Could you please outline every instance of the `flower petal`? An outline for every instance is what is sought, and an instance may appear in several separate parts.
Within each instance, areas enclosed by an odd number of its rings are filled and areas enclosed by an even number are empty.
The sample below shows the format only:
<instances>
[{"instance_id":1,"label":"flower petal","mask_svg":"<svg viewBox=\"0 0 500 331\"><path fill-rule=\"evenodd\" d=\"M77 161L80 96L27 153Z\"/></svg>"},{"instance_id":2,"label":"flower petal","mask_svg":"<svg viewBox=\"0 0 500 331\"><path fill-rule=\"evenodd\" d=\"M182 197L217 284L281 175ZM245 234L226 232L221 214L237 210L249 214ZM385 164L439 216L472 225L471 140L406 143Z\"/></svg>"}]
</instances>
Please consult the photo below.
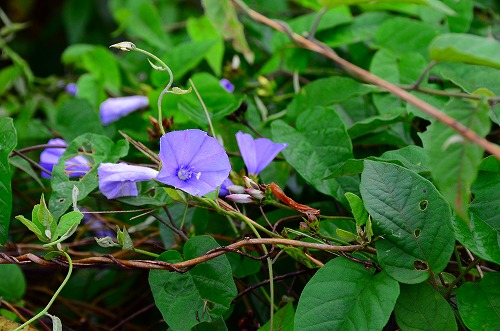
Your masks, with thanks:
<instances>
[{"instance_id":1,"label":"flower petal","mask_svg":"<svg viewBox=\"0 0 500 331\"><path fill-rule=\"evenodd\" d=\"M100 115L101 121L103 125L107 125L131 113L149 105L149 99L144 96L126 96L128 97L109 98L100 104Z\"/></svg>"},{"instance_id":2,"label":"flower petal","mask_svg":"<svg viewBox=\"0 0 500 331\"><path fill-rule=\"evenodd\" d=\"M265 138L259 138L254 140L250 134L246 134L240 131L236 135L236 137L241 154L247 168L248 174L258 175L263 169L269 165L271 161L275 158L280 151L287 147L287 143L278 144L273 142L269 139Z\"/></svg>"},{"instance_id":3,"label":"flower petal","mask_svg":"<svg viewBox=\"0 0 500 331\"><path fill-rule=\"evenodd\" d=\"M123 196L137 196L138 194L136 182L141 181L147 181L152 179L159 175L157 171L146 167L134 166L122 163L118 164L108 163L101 163L98 169L99 183L99 188L104 195L109 199L112 199Z\"/></svg>"},{"instance_id":4,"label":"flower petal","mask_svg":"<svg viewBox=\"0 0 500 331\"><path fill-rule=\"evenodd\" d=\"M239 131L236 135L238 146L242 157L247 168L248 174L259 174L256 172L257 166L257 161L256 150L253 137L249 134L244 133Z\"/></svg>"}]
</instances>

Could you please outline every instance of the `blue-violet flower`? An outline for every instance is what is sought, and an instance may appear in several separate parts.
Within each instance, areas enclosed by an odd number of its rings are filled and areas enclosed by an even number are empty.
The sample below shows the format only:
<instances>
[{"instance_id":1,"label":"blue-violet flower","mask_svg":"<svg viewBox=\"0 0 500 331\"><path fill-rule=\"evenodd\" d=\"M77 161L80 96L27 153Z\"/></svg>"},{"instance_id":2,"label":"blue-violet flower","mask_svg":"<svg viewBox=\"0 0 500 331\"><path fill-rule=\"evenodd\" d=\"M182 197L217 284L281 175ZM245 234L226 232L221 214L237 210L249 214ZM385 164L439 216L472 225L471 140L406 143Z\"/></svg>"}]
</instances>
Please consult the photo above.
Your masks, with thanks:
<instances>
[{"instance_id":1,"label":"blue-violet flower","mask_svg":"<svg viewBox=\"0 0 500 331\"><path fill-rule=\"evenodd\" d=\"M89 162L83 155L78 155L74 157L65 161L65 170L66 174L70 177L75 177L84 176L90 169ZM52 171L54 166L56 165L66 149L65 147L57 147L53 148L46 148L40 155L40 166L49 171ZM67 142L62 139L58 138L48 140L48 145L59 146L67 146ZM48 173L42 171L41 176L45 178L51 178L51 175L47 174Z\"/></svg>"},{"instance_id":2,"label":"blue-violet flower","mask_svg":"<svg viewBox=\"0 0 500 331\"><path fill-rule=\"evenodd\" d=\"M161 182L196 196L202 196L213 191L227 179L231 169L228 156L225 151L216 139L207 135L206 132L195 129L190 130L176 131L167 133L160 138L160 151L159 156L162 163L162 167L156 179Z\"/></svg>"},{"instance_id":3,"label":"blue-violet flower","mask_svg":"<svg viewBox=\"0 0 500 331\"><path fill-rule=\"evenodd\" d=\"M109 199L112 199L124 196L138 196L138 191L136 182L152 180L158 175L158 171L146 167L129 165L124 163L115 164L111 163L101 163L98 169L99 184L99 188L104 195Z\"/></svg>"},{"instance_id":4,"label":"blue-violet flower","mask_svg":"<svg viewBox=\"0 0 500 331\"><path fill-rule=\"evenodd\" d=\"M229 194L230 194L230 191L228 189L228 187L230 187L234 185L232 181L228 178L226 178L223 182L220 187L219 194L219 196L223 197Z\"/></svg>"},{"instance_id":5,"label":"blue-violet flower","mask_svg":"<svg viewBox=\"0 0 500 331\"><path fill-rule=\"evenodd\" d=\"M270 139L264 138L253 139L251 135L239 131L236 135L238 145L249 175L258 175L263 169L269 165L271 161L275 158L280 151L287 147L287 143L282 143L278 144L271 141Z\"/></svg>"},{"instance_id":6,"label":"blue-violet flower","mask_svg":"<svg viewBox=\"0 0 500 331\"><path fill-rule=\"evenodd\" d=\"M74 83L68 83L65 87L65 92L72 96L76 96L78 89L76 84Z\"/></svg>"},{"instance_id":7,"label":"blue-violet flower","mask_svg":"<svg viewBox=\"0 0 500 331\"><path fill-rule=\"evenodd\" d=\"M149 99L145 96L129 96L125 97L109 98L100 104L100 115L101 121L103 125L107 125L133 112L145 107L149 105Z\"/></svg>"}]
</instances>

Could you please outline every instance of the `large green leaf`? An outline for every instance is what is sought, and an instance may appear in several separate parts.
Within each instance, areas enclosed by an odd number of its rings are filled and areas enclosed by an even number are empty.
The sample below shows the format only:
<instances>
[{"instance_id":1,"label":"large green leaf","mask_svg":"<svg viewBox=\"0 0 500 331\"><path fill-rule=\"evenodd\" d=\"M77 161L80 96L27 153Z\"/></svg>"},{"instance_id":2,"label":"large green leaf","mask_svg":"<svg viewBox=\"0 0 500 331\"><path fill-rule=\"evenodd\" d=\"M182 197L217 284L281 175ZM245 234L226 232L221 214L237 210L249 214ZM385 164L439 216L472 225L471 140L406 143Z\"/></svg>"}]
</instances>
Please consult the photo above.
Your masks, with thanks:
<instances>
[{"instance_id":1,"label":"large green leaf","mask_svg":"<svg viewBox=\"0 0 500 331\"><path fill-rule=\"evenodd\" d=\"M287 107L287 116L294 118L298 116L307 109L311 109L317 106L322 106L324 107L333 105L347 100L353 97L366 94L373 90L370 86L362 84L350 78L344 77L330 77L316 80L313 82L305 86L295 97Z\"/></svg>"},{"instance_id":2,"label":"large green leaf","mask_svg":"<svg viewBox=\"0 0 500 331\"><path fill-rule=\"evenodd\" d=\"M242 99L228 92L223 88L221 86L218 79L207 73L198 73L191 77L205 105L213 123L219 121L236 110L240 106ZM186 113L199 125L207 127L208 123L207 117L196 94L194 92L187 95L183 95L179 102L179 108Z\"/></svg>"},{"instance_id":3,"label":"large green leaf","mask_svg":"<svg viewBox=\"0 0 500 331\"><path fill-rule=\"evenodd\" d=\"M114 144L109 137L88 133L78 137L68 144L65 152L60 158L58 163L53 169L51 182L52 192L49 202L50 209L53 214L55 219L58 219L68 208L72 203L71 199L74 185L79 189L78 201L83 199L98 186L97 169L101 162L115 162L128 153L128 142L123 139ZM90 171L86 175L81 178L69 178L65 171L65 161L78 155L82 155L89 160ZM86 152L80 151L81 148Z\"/></svg>"},{"instance_id":4,"label":"large green leaf","mask_svg":"<svg viewBox=\"0 0 500 331\"><path fill-rule=\"evenodd\" d=\"M365 206L372 217L375 235L381 236L376 245L378 259L383 269L398 281L411 284L425 281L429 277L430 271L436 274L445 268L452 253L455 240L451 223L452 215L448 204L439 193L432 183L413 172L397 165L366 160L361 178L361 193Z\"/></svg>"},{"instance_id":5,"label":"large green leaf","mask_svg":"<svg viewBox=\"0 0 500 331\"><path fill-rule=\"evenodd\" d=\"M440 191L462 219L468 220L467 210L470 199L470 187L476 177L483 153L483 149L475 144L467 141L454 130L440 122L434 122L425 133L421 135L425 149L428 153L433 179ZM446 105L443 111L467 127L474 131L480 136L484 137L490 131L489 106L485 101L472 101L455 99Z\"/></svg>"},{"instance_id":6,"label":"large green leaf","mask_svg":"<svg viewBox=\"0 0 500 331\"><path fill-rule=\"evenodd\" d=\"M0 275L2 275L0 278L0 297L8 301L20 299L23 297L26 289L26 281L23 273L21 268L17 265L9 264L0 264Z\"/></svg>"},{"instance_id":7,"label":"large green leaf","mask_svg":"<svg viewBox=\"0 0 500 331\"><path fill-rule=\"evenodd\" d=\"M216 76L221 76L222 64L224 53L224 41L221 35L217 32L212 24L207 17L203 16L199 18L188 18L187 25L187 31L190 37L194 41L213 41L215 42L206 54L205 58Z\"/></svg>"},{"instance_id":8,"label":"large green leaf","mask_svg":"<svg viewBox=\"0 0 500 331\"><path fill-rule=\"evenodd\" d=\"M81 99L72 99L63 103L58 107L55 128L65 139L66 141L70 141L85 133L103 134L104 132L99 117L93 107L87 100ZM81 124L85 122L85 126Z\"/></svg>"},{"instance_id":9,"label":"large green leaf","mask_svg":"<svg viewBox=\"0 0 500 331\"><path fill-rule=\"evenodd\" d=\"M384 271L376 274L374 269L367 269L361 264L356 263L344 258L338 257L329 262L316 273L306 285L300 297L295 316L295 330L319 330L381 330L388 321L399 294L399 284Z\"/></svg>"},{"instance_id":10,"label":"large green leaf","mask_svg":"<svg viewBox=\"0 0 500 331\"><path fill-rule=\"evenodd\" d=\"M231 302L238 293L232 277L231 267L226 257L222 255L216 258L200 264L184 274L166 271L150 270L149 282L155 302L163 317L172 330L189 330L194 326L202 322L214 322L229 309ZM198 257L212 249L220 247L212 237L206 236L196 236L185 243L183 251L185 260ZM183 261L180 253L176 251L168 251L159 256L158 260L173 263Z\"/></svg>"},{"instance_id":11,"label":"large green leaf","mask_svg":"<svg viewBox=\"0 0 500 331\"><path fill-rule=\"evenodd\" d=\"M281 121L272 122L272 133L274 141L288 143L288 147L282 152L288 162L297 170L300 175L315 187L319 191L333 197L347 205L344 193L349 192L358 193L359 180L357 176L346 177L324 180L331 170L343 162L352 157L352 144L343 122L334 110L318 107L311 109L305 109L297 119L296 129Z\"/></svg>"},{"instance_id":12,"label":"large green leaf","mask_svg":"<svg viewBox=\"0 0 500 331\"><path fill-rule=\"evenodd\" d=\"M5 118L0 119L0 175L0 200L0 244L5 244L7 240L9 226L10 224L10 217L12 209L12 201L11 174L9 162L9 155L15 147L17 143L17 134L13 124L13 120L10 118L5 117Z\"/></svg>"},{"instance_id":13,"label":"large green leaf","mask_svg":"<svg viewBox=\"0 0 500 331\"><path fill-rule=\"evenodd\" d=\"M457 326L453 310L448 303L439 292L426 283L408 285L402 284L400 288L401 292L397 300L394 311L398 325L402 330L431 330L450 331L457 330Z\"/></svg>"},{"instance_id":14,"label":"large green leaf","mask_svg":"<svg viewBox=\"0 0 500 331\"><path fill-rule=\"evenodd\" d=\"M389 19L378 28L375 34L375 38L378 44L383 47L389 49L398 54L414 52L427 56L427 47L431 42L439 33L438 28L420 21L402 17L394 17L396 18Z\"/></svg>"},{"instance_id":15,"label":"large green leaf","mask_svg":"<svg viewBox=\"0 0 500 331\"><path fill-rule=\"evenodd\" d=\"M500 273L487 273L481 281L477 283L466 283L457 290L457 302L458 310L466 326L473 331L496 330L500 330Z\"/></svg>"},{"instance_id":16,"label":"large green leaf","mask_svg":"<svg viewBox=\"0 0 500 331\"><path fill-rule=\"evenodd\" d=\"M500 69L500 57L497 55L500 54L500 43L493 39L467 34L443 34L436 37L429 46L429 52L431 59L440 62L458 62L495 67Z\"/></svg>"},{"instance_id":17,"label":"large green leaf","mask_svg":"<svg viewBox=\"0 0 500 331\"><path fill-rule=\"evenodd\" d=\"M205 10L205 15L212 23L221 35L223 35L226 40L232 40L232 44L235 50L242 53L246 60L251 64L254 62L254 54L250 48L245 37L244 31L244 27L238 19L236 11L229 0L202 0L201 2Z\"/></svg>"},{"instance_id":18,"label":"large green leaf","mask_svg":"<svg viewBox=\"0 0 500 331\"><path fill-rule=\"evenodd\" d=\"M500 186L500 162L494 156L490 156L481 163L478 176L471 189L474 199L469 208L470 222L467 224L460 220L456 220L454 224L456 235L456 239L474 253L483 259L500 264L500 196L497 191Z\"/></svg>"},{"instance_id":19,"label":"large green leaf","mask_svg":"<svg viewBox=\"0 0 500 331\"><path fill-rule=\"evenodd\" d=\"M444 13L449 15L453 15L454 11L440 1L436 0L376 0L320 0L320 4L324 6L332 7L342 5L358 5L368 3L382 3L386 2L391 3L409 3L421 5L425 5L431 7Z\"/></svg>"}]
</instances>

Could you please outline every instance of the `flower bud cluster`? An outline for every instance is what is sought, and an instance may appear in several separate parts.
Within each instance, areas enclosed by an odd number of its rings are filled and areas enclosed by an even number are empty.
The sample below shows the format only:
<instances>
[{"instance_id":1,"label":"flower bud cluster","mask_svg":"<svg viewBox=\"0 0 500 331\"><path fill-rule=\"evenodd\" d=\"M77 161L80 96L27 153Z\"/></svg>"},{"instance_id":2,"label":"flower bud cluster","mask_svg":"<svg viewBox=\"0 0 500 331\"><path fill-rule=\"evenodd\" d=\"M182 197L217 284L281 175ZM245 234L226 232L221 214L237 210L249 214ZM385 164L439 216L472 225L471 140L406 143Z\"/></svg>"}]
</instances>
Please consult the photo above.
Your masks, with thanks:
<instances>
[{"instance_id":1,"label":"flower bud cluster","mask_svg":"<svg viewBox=\"0 0 500 331\"><path fill-rule=\"evenodd\" d=\"M265 196L264 192L263 192L259 186L255 181L248 177L244 176L244 181L246 188L238 185L232 185L225 188L232 194L226 196L226 199L239 203L250 203L259 202L263 200Z\"/></svg>"}]
</instances>

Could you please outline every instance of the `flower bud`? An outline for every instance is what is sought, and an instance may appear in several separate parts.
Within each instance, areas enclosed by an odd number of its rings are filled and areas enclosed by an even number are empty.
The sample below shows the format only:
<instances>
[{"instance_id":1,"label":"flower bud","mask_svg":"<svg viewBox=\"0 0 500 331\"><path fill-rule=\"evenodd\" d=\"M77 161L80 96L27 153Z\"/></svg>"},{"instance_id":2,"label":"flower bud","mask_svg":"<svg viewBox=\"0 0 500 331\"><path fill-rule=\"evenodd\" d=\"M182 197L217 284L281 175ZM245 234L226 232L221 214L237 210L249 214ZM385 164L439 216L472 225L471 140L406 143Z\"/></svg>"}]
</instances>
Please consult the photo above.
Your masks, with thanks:
<instances>
[{"instance_id":1,"label":"flower bud","mask_svg":"<svg viewBox=\"0 0 500 331\"><path fill-rule=\"evenodd\" d=\"M259 190L259 186L255 181L250 178L246 176L243 177L245 185L248 188L252 188L256 190Z\"/></svg>"},{"instance_id":2,"label":"flower bud","mask_svg":"<svg viewBox=\"0 0 500 331\"><path fill-rule=\"evenodd\" d=\"M226 199L239 203L251 203L255 200L248 194L231 194L226 196Z\"/></svg>"},{"instance_id":3,"label":"flower bud","mask_svg":"<svg viewBox=\"0 0 500 331\"><path fill-rule=\"evenodd\" d=\"M262 191L251 188L246 188L245 191L248 194L253 198L260 201L260 200L264 199L264 195Z\"/></svg>"},{"instance_id":4,"label":"flower bud","mask_svg":"<svg viewBox=\"0 0 500 331\"><path fill-rule=\"evenodd\" d=\"M245 192L245 188L243 186L237 185L229 185L231 186L226 186L226 189L232 194L244 194Z\"/></svg>"}]
</instances>

